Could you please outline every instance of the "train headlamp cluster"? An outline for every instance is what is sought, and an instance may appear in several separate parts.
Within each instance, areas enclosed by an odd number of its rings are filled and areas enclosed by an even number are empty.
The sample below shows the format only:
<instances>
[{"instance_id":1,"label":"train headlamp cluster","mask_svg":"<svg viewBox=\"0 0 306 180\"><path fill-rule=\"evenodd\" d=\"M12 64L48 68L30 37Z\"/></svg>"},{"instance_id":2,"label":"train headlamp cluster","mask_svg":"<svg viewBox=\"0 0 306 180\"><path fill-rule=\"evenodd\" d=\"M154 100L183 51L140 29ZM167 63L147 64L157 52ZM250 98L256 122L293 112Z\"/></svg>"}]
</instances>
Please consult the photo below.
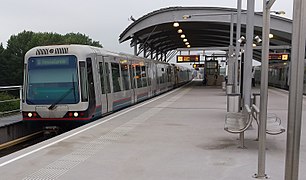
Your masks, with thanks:
<instances>
[{"instance_id":1,"label":"train headlamp cluster","mask_svg":"<svg viewBox=\"0 0 306 180\"><path fill-rule=\"evenodd\" d=\"M22 114L24 115L22 116L30 118L36 118L40 116L35 112L27 112Z\"/></svg>"},{"instance_id":2,"label":"train headlamp cluster","mask_svg":"<svg viewBox=\"0 0 306 180\"><path fill-rule=\"evenodd\" d=\"M74 111L67 113L67 115L66 116L70 118L83 118L85 116L85 112L75 112L77 111L73 112Z\"/></svg>"},{"instance_id":3,"label":"train headlamp cluster","mask_svg":"<svg viewBox=\"0 0 306 180\"><path fill-rule=\"evenodd\" d=\"M86 112L81 111L77 112L79 111L70 111L69 113L68 111L64 118L82 118L86 117ZM34 119L39 118L41 118L39 114L36 112L23 112L23 117L28 118Z\"/></svg>"}]
</instances>

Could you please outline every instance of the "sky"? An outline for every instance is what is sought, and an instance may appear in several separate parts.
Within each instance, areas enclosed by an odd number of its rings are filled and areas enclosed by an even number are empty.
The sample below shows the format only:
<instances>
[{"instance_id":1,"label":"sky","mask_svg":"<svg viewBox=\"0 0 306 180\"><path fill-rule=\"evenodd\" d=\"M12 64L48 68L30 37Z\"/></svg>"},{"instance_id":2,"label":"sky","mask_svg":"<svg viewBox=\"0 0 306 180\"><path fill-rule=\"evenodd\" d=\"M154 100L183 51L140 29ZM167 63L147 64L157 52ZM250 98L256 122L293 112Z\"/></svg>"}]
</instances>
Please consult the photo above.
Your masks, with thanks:
<instances>
[{"instance_id":1,"label":"sky","mask_svg":"<svg viewBox=\"0 0 306 180\"><path fill-rule=\"evenodd\" d=\"M181 6L225 7L236 8L237 0L175 0L151 0L153 1L142 0L56 0L48 1L44 0L0 0L0 41L6 48L6 43L11 35L15 35L25 30L36 32L52 32L62 34L74 32L75 33L79 32L88 36L94 40L100 42L106 49L117 52L133 53L133 49L129 46L129 42L119 44L119 35L133 22L129 20L130 15L137 19L155 10L168 7ZM285 17L292 18L292 12L293 0L276 0L271 10L284 10L286 13ZM262 11L262 6L263 0L255 0L255 11ZM246 10L247 0L242 0L242 8Z\"/></svg>"}]
</instances>

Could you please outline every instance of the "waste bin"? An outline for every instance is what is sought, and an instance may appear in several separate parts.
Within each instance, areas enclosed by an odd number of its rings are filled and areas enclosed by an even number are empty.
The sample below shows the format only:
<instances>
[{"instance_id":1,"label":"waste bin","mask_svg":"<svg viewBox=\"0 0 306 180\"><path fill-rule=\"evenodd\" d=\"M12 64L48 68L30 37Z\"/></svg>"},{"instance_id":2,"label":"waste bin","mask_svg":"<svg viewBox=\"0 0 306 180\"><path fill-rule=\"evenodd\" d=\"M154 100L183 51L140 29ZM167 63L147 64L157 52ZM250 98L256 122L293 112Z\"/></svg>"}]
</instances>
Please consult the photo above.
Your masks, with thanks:
<instances>
[{"instance_id":1,"label":"waste bin","mask_svg":"<svg viewBox=\"0 0 306 180\"><path fill-rule=\"evenodd\" d=\"M222 90L225 91L226 89L226 82L224 80L221 84L222 86Z\"/></svg>"},{"instance_id":2,"label":"waste bin","mask_svg":"<svg viewBox=\"0 0 306 180\"><path fill-rule=\"evenodd\" d=\"M253 93L253 102L251 103L255 104L259 109L260 107L260 93Z\"/></svg>"},{"instance_id":3,"label":"waste bin","mask_svg":"<svg viewBox=\"0 0 306 180\"><path fill-rule=\"evenodd\" d=\"M237 94L233 93L231 94L227 94L227 112L239 112L240 110L240 94L236 93Z\"/></svg>"},{"instance_id":4,"label":"waste bin","mask_svg":"<svg viewBox=\"0 0 306 180\"><path fill-rule=\"evenodd\" d=\"M232 94L233 90L233 84L227 84L226 89L226 94Z\"/></svg>"}]
</instances>

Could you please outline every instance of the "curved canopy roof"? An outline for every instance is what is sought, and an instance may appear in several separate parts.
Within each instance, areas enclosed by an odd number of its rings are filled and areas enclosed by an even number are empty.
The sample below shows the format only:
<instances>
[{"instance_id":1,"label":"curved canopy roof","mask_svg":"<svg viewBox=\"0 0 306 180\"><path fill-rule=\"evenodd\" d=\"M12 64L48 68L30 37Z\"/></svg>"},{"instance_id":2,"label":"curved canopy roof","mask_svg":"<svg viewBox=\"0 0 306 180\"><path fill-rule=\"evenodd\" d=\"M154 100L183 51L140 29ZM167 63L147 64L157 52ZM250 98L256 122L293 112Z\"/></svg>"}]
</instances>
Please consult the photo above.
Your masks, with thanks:
<instances>
[{"instance_id":1,"label":"curved canopy roof","mask_svg":"<svg viewBox=\"0 0 306 180\"><path fill-rule=\"evenodd\" d=\"M177 31L181 28L192 48L193 47L228 47L230 43L230 34L231 14L234 14L233 22L236 23L236 9L230 8L204 7L170 7L151 12L136 20L123 31L119 38L120 43L131 40L131 47L135 47L135 43L137 43L139 48L137 54L143 51L150 51L156 53L170 54L170 52L179 48L187 48ZM291 43L292 21L288 19L277 16L271 15L271 32L274 36L270 41L270 46L289 46ZM254 37L258 34L261 38L262 30L262 13L255 13L254 22ZM246 11L242 11L241 20L241 35L245 37L246 25ZM254 50L254 59L260 60L260 50ZM176 28L172 26L174 22L179 22L180 26ZM183 19L183 15L191 15L191 18ZM235 29L234 30L234 40L236 38Z\"/></svg>"}]
</instances>

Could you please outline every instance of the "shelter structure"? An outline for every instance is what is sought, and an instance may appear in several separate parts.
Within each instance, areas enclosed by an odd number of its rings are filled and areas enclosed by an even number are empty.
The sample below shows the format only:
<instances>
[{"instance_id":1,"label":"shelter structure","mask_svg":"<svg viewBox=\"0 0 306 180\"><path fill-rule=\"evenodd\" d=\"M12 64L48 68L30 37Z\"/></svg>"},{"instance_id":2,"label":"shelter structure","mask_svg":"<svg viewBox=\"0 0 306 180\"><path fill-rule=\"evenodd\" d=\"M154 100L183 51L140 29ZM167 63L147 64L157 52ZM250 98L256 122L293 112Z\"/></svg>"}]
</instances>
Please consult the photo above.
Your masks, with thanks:
<instances>
[{"instance_id":1,"label":"shelter structure","mask_svg":"<svg viewBox=\"0 0 306 180\"><path fill-rule=\"evenodd\" d=\"M189 50L185 48L188 48L191 50L195 50L200 47L201 48L213 50L224 50L226 51L230 44L230 29L232 23L236 25L237 13L237 9L231 8L209 7L169 7L154 11L145 15L134 21L122 32L119 38L119 42L122 43L130 40L130 44L134 49L134 54L158 60L167 61L173 57L180 50ZM275 45L276 46L283 51L290 51L292 27L292 20L278 16L272 14L271 19L271 29L270 33L274 36L270 40L271 51ZM261 37L262 31L262 12L255 12L254 27L254 37ZM241 36L245 37L246 25L246 11L242 11L241 18ZM255 49L254 47L253 59L260 61L261 59L261 55L260 42ZM236 28L234 28L233 38L236 39ZM174 23L178 23L178 27L174 27ZM235 40L233 44L235 47ZM254 39L254 43L257 43Z\"/></svg>"}]
</instances>

